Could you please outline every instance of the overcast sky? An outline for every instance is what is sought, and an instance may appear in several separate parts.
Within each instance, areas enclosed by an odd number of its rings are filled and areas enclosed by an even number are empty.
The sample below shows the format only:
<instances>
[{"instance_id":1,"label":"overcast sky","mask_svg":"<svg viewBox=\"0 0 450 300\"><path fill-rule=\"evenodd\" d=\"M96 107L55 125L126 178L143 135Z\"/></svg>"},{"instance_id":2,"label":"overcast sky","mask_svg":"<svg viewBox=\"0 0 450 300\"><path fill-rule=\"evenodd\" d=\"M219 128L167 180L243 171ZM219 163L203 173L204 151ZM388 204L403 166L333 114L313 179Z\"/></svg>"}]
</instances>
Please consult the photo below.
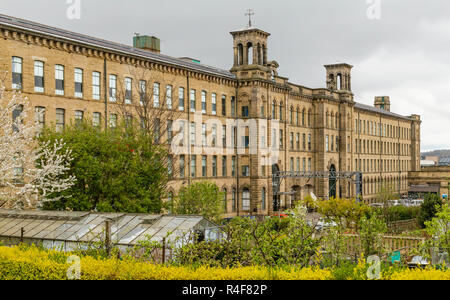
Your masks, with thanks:
<instances>
[{"instance_id":1,"label":"overcast sky","mask_svg":"<svg viewBox=\"0 0 450 300\"><path fill-rule=\"evenodd\" d=\"M450 0L444 0L230 0L79 0L81 4L80 19L68 19L67 10L75 0L0 0L0 13L30 20L130 45L134 33L154 35L161 39L162 53L176 57L187 56L200 59L203 63L226 69L231 68L233 55L230 31L245 26L248 20L244 14L248 8L254 9L253 25L271 33L268 46L268 60L275 60L280 64L279 75L290 78L292 82L314 88L326 87L324 64L345 62L353 65L352 86L356 101L371 105L375 95L391 96L391 110L402 115L420 114L422 119L422 151L450 148L450 127L448 123L450 112Z\"/></svg>"}]
</instances>

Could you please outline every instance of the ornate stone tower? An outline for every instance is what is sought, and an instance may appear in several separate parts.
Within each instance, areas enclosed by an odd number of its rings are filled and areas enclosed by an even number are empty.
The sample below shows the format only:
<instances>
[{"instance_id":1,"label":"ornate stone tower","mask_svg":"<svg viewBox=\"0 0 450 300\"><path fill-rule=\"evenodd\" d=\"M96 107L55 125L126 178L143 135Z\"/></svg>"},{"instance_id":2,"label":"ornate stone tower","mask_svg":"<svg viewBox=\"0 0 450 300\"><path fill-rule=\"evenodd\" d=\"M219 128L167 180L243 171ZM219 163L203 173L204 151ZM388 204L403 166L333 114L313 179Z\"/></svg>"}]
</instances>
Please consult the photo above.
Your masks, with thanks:
<instances>
[{"instance_id":1,"label":"ornate stone tower","mask_svg":"<svg viewBox=\"0 0 450 300\"><path fill-rule=\"evenodd\" d=\"M388 111L390 111L390 98L387 96L378 96L374 98L376 99L375 100L374 105L376 108L382 109Z\"/></svg>"},{"instance_id":2,"label":"ornate stone tower","mask_svg":"<svg viewBox=\"0 0 450 300\"><path fill-rule=\"evenodd\" d=\"M234 62L231 71L239 76L247 77L252 75L256 75L264 77L268 75L272 70L272 65L276 63L267 61L267 40L270 34L264 31L254 27L251 24L241 29L229 33L233 36L234 50Z\"/></svg>"},{"instance_id":3,"label":"ornate stone tower","mask_svg":"<svg viewBox=\"0 0 450 300\"><path fill-rule=\"evenodd\" d=\"M326 76L327 80L327 88L334 91L340 91L351 92L351 69L354 67L345 63L336 64L326 65L325 66L327 72Z\"/></svg>"}]
</instances>

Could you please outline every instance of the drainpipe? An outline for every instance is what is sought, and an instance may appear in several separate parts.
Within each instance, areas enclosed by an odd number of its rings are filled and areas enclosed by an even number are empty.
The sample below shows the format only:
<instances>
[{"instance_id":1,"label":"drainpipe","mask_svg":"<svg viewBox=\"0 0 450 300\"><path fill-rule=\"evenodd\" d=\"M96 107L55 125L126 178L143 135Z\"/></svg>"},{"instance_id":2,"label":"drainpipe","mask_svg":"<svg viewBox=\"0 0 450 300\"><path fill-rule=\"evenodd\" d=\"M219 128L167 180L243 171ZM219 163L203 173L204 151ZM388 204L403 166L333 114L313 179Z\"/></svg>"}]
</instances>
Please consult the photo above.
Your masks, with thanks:
<instances>
[{"instance_id":1,"label":"drainpipe","mask_svg":"<svg viewBox=\"0 0 450 300\"><path fill-rule=\"evenodd\" d=\"M104 59L104 79L104 85L105 109L105 118L104 116L105 122L105 130L109 129L108 128L108 98L107 79L107 65L106 56Z\"/></svg>"},{"instance_id":2,"label":"drainpipe","mask_svg":"<svg viewBox=\"0 0 450 300\"><path fill-rule=\"evenodd\" d=\"M240 205L241 201L240 192L240 181L239 168L240 164L239 164L238 143L238 138L237 134L239 130L238 131L238 127L236 127L236 132L234 135L235 140L233 141L234 143L234 149L236 156L236 183L237 187L236 192L237 193L236 197L237 205L236 204L237 215L239 218L240 210ZM235 108L234 115L235 125L238 118L238 99L239 83L239 79L237 79L237 83L235 91Z\"/></svg>"},{"instance_id":3,"label":"drainpipe","mask_svg":"<svg viewBox=\"0 0 450 300\"><path fill-rule=\"evenodd\" d=\"M188 117L188 124L186 124L188 130L188 134L187 138L188 142L188 164L185 164L189 166L188 169L188 186L192 185L191 184L191 172L190 174L191 166L191 153L190 134L190 113L191 115L190 108L190 82L189 71L187 71L186 81L187 83L186 96L187 102L186 109Z\"/></svg>"}]
</instances>

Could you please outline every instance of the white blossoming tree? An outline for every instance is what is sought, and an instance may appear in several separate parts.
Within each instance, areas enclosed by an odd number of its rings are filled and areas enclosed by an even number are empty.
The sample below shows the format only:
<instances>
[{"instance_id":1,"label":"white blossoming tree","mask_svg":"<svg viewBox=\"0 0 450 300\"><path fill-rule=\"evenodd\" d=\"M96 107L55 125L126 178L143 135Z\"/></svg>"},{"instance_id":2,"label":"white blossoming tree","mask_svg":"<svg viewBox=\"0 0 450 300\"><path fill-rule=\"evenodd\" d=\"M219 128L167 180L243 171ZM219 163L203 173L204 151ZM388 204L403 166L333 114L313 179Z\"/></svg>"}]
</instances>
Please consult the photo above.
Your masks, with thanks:
<instances>
[{"instance_id":1,"label":"white blossoming tree","mask_svg":"<svg viewBox=\"0 0 450 300\"><path fill-rule=\"evenodd\" d=\"M58 200L61 198L60 193L74 185L76 178L67 174L72 159L70 150L63 150L65 145L60 139L53 144L46 143L40 144L37 137L41 127L33 118L29 118L30 109L27 98L17 91L6 91L4 80L0 79L0 207L8 209L31 209L41 207L45 202Z\"/></svg>"}]
</instances>

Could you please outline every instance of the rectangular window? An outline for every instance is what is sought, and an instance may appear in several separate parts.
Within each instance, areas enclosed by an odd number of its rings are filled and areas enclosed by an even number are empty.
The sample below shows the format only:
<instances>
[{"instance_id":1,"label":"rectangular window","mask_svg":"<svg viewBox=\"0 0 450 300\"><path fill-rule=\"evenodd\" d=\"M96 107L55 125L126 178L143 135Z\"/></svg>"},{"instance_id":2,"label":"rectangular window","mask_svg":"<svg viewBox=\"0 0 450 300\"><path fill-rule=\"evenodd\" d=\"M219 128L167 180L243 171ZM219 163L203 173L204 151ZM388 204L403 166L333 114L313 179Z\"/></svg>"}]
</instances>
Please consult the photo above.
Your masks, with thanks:
<instances>
[{"instance_id":1,"label":"rectangular window","mask_svg":"<svg viewBox=\"0 0 450 300\"><path fill-rule=\"evenodd\" d=\"M115 75L110 75L109 78L109 101L114 102L116 102L117 83L117 76Z\"/></svg>"},{"instance_id":2,"label":"rectangular window","mask_svg":"<svg viewBox=\"0 0 450 300\"><path fill-rule=\"evenodd\" d=\"M124 118L125 120L125 124L126 128L129 128L133 126L133 116L129 114L125 114Z\"/></svg>"},{"instance_id":3,"label":"rectangular window","mask_svg":"<svg viewBox=\"0 0 450 300\"><path fill-rule=\"evenodd\" d=\"M180 177L181 178L185 178L185 155L180 155L179 161Z\"/></svg>"},{"instance_id":4,"label":"rectangular window","mask_svg":"<svg viewBox=\"0 0 450 300\"><path fill-rule=\"evenodd\" d=\"M242 117L244 118L248 118L249 116L249 111L248 106L242 106Z\"/></svg>"},{"instance_id":5,"label":"rectangular window","mask_svg":"<svg viewBox=\"0 0 450 300\"><path fill-rule=\"evenodd\" d=\"M160 141L161 136L160 123L160 119L158 118L155 119L154 131L155 139L155 143L159 143Z\"/></svg>"},{"instance_id":6,"label":"rectangular window","mask_svg":"<svg viewBox=\"0 0 450 300\"><path fill-rule=\"evenodd\" d=\"M23 59L18 57L12 57L12 89L22 89L23 83Z\"/></svg>"},{"instance_id":7,"label":"rectangular window","mask_svg":"<svg viewBox=\"0 0 450 300\"><path fill-rule=\"evenodd\" d=\"M308 150L311 151L312 149L312 143L311 136L312 138L311 134L308 134Z\"/></svg>"},{"instance_id":8,"label":"rectangular window","mask_svg":"<svg viewBox=\"0 0 450 300\"><path fill-rule=\"evenodd\" d=\"M196 176L196 155L192 155L191 158L190 166L190 170L191 178L195 178Z\"/></svg>"},{"instance_id":9,"label":"rectangular window","mask_svg":"<svg viewBox=\"0 0 450 300\"><path fill-rule=\"evenodd\" d=\"M170 154L168 157L168 161L167 166L169 178L173 178L173 158Z\"/></svg>"},{"instance_id":10,"label":"rectangular window","mask_svg":"<svg viewBox=\"0 0 450 300\"><path fill-rule=\"evenodd\" d=\"M94 112L93 115L93 126L96 127L100 127L101 121L101 113L97 112Z\"/></svg>"},{"instance_id":11,"label":"rectangular window","mask_svg":"<svg viewBox=\"0 0 450 300\"><path fill-rule=\"evenodd\" d=\"M201 102L202 114L206 114L206 98L207 96L205 91L202 91L201 96Z\"/></svg>"},{"instance_id":12,"label":"rectangular window","mask_svg":"<svg viewBox=\"0 0 450 300\"><path fill-rule=\"evenodd\" d=\"M224 156L222 158L222 177L227 177L227 158L228 157Z\"/></svg>"},{"instance_id":13,"label":"rectangular window","mask_svg":"<svg viewBox=\"0 0 450 300\"><path fill-rule=\"evenodd\" d=\"M65 124L65 110L63 109L58 108L57 110L56 108L56 130L57 132L61 132L64 130Z\"/></svg>"},{"instance_id":14,"label":"rectangular window","mask_svg":"<svg viewBox=\"0 0 450 300\"><path fill-rule=\"evenodd\" d=\"M44 91L44 63L41 61L35 61L34 64L34 87L34 91L37 92L43 93Z\"/></svg>"},{"instance_id":15,"label":"rectangular window","mask_svg":"<svg viewBox=\"0 0 450 300\"><path fill-rule=\"evenodd\" d=\"M326 151L329 151L329 135L326 135Z\"/></svg>"},{"instance_id":16,"label":"rectangular window","mask_svg":"<svg viewBox=\"0 0 450 300\"><path fill-rule=\"evenodd\" d=\"M184 111L185 107L184 94L185 96L185 89L182 87L180 87L179 90L178 99L179 97L179 111Z\"/></svg>"},{"instance_id":17,"label":"rectangular window","mask_svg":"<svg viewBox=\"0 0 450 300\"><path fill-rule=\"evenodd\" d=\"M228 145L226 145L227 141L227 132L226 132L227 130L226 125L223 125L222 128L222 145L224 148Z\"/></svg>"},{"instance_id":18,"label":"rectangular window","mask_svg":"<svg viewBox=\"0 0 450 300\"><path fill-rule=\"evenodd\" d=\"M224 95L222 95L222 115L225 116L226 116L226 96Z\"/></svg>"},{"instance_id":19,"label":"rectangular window","mask_svg":"<svg viewBox=\"0 0 450 300\"><path fill-rule=\"evenodd\" d=\"M212 142L211 146L214 147L218 146L217 145L217 126L218 125L214 124L212 126Z\"/></svg>"},{"instance_id":20,"label":"rectangular window","mask_svg":"<svg viewBox=\"0 0 450 300\"><path fill-rule=\"evenodd\" d=\"M245 177L249 177L250 175L250 169L248 165L244 165L243 167L242 165L242 176Z\"/></svg>"},{"instance_id":21,"label":"rectangular window","mask_svg":"<svg viewBox=\"0 0 450 300\"><path fill-rule=\"evenodd\" d=\"M95 100L100 100L100 72L95 72L95 70L92 74L92 98Z\"/></svg>"},{"instance_id":22,"label":"rectangular window","mask_svg":"<svg viewBox=\"0 0 450 300\"><path fill-rule=\"evenodd\" d=\"M109 125L110 123L110 128L115 129L117 126L117 114L110 114Z\"/></svg>"},{"instance_id":23,"label":"rectangular window","mask_svg":"<svg viewBox=\"0 0 450 300\"><path fill-rule=\"evenodd\" d=\"M294 141L293 132L290 132L289 141L291 151L292 150L294 149Z\"/></svg>"},{"instance_id":24,"label":"rectangular window","mask_svg":"<svg viewBox=\"0 0 450 300\"><path fill-rule=\"evenodd\" d=\"M206 124L203 123L202 126L202 146L205 147L207 146L206 128Z\"/></svg>"},{"instance_id":25,"label":"rectangular window","mask_svg":"<svg viewBox=\"0 0 450 300\"><path fill-rule=\"evenodd\" d=\"M306 172L307 167L306 164L306 158L304 158L302 159L303 165L303 172Z\"/></svg>"},{"instance_id":26,"label":"rectangular window","mask_svg":"<svg viewBox=\"0 0 450 300\"><path fill-rule=\"evenodd\" d=\"M190 145L192 146L196 145L196 136L195 127L195 123L191 122L190 125Z\"/></svg>"},{"instance_id":27,"label":"rectangular window","mask_svg":"<svg viewBox=\"0 0 450 300\"><path fill-rule=\"evenodd\" d=\"M297 158L296 161L296 171L299 172L300 172L300 158Z\"/></svg>"},{"instance_id":28,"label":"rectangular window","mask_svg":"<svg viewBox=\"0 0 450 300\"><path fill-rule=\"evenodd\" d=\"M160 99L160 84L158 83L154 83L153 88L153 105L156 109L157 108L159 107Z\"/></svg>"},{"instance_id":29,"label":"rectangular window","mask_svg":"<svg viewBox=\"0 0 450 300\"><path fill-rule=\"evenodd\" d=\"M296 135L296 149L299 150L300 150L300 135L298 132Z\"/></svg>"},{"instance_id":30,"label":"rectangular window","mask_svg":"<svg viewBox=\"0 0 450 300\"><path fill-rule=\"evenodd\" d=\"M74 96L77 98L82 98L83 96L83 70L78 68L75 68L74 73L75 91Z\"/></svg>"},{"instance_id":31,"label":"rectangular window","mask_svg":"<svg viewBox=\"0 0 450 300\"><path fill-rule=\"evenodd\" d=\"M236 115L236 103L235 98L233 95L231 98L231 113L232 117L235 117Z\"/></svg>"},{"instance_id":32,"label":"rectangular window","mask_svg":"<svg viewBox=\"0 0 450 300\"><path fill-rule=\"evenodd\" d=\"M55 94L60 95L64 95L64 66L60 65L55 65Z\"/></svg>"},{"instance_id":33,"label":"rectangular window","mask_svg":"<svg viewBox=\"0 0 450 300\"><path fill-rule=\"evenodd\" d=\"M84 116L84 112L79 110L76 110L75 113L75 124L77 125L82 123Z\"/></svg>"},{"instance_id":34,"label":"rectangular window","mask_svg":"<svg viewBox=\"0 0 450 300\"><path fill-rule=\"evenodd\" d=\"M131 104L132 102L132 79L127 77L126 79L125 77L125 101L124 99L125 104Z\"/></svg>"},{"instance_id":35,"label":"rectangular window","mask_svg":"<svg viewBox=\"0 0 450 300\"><path fill-rule=\"evenodd\" d=\"M190 110L191 112L195 112L196 110L196 91L193 89L191 89L190 94Z\"/></svg>"},{"instance_id":36,"label":"rectangular window","mask_svg":"<svg viewBox=\"0 0 450 300\"><path fill-rule=\"evenodd\" d=\"M140 80L139 83L140 92L139 90L140 98L140 105L143 106L147 105L147 101L146 97L147 97L146 85L146 81L144 80Z\"/></svg>"},{"instance_id":37,"label":"rectangular window","mask_svg":"<svg viewBox=\"0 0 450 300\"><path fill-rule=\"evenodd\" d=\"M231 169L232 173L232 177L235 177L236 175L236 158L234 155L232 158L232 162L231 166L232 170Z\"/></svg>"},{"instance_id":38,"label":"rectangular window","mask_svg":"<svg viewBox=\"0 0 450 300\"><path fill-rule=\"evenodd\" d=\"M207 177L207 156L202 156L202 177Z\"/></svg>"},{"instance_id":39,"label":"rectangular window","mask_svg":"<svg viewBox=\"0 0 450 300\"><path fill-rule=\"evenodd\" d=\"M168 144L171 144L172 143L173 135L173 122L172 120L168 120L167 125L167 140Z\"/></svg>"},{"instance_id":40,"label":"rectangular window","mask_svg":"<svg viewBox=\"0 0 450 300\"><path fill-rule=\"evenodd\" d=\"M311 172L312 170L312 159L310 158L308 158L308 171Z\"/></svg>"},{"instance_id":41,"label":"rectangular window","mask_svg":"<svg viewBox=\"0 0 450 300\"><path fill-rule=\"evenodd\" d=\"M292 156L290 159L290 172L294 172L294 159Z\"/></svg>"},{"instance_id":42,"label":"rectangular window","mask_svg":"<svg viewBox=\"0 0 450 300\"><path fill-rule=\"evenodd\" d=\"M23 124L23 117L25 116L21 116L23 111L24 106L20 104L20 105L15 106L15 107L12 114L13 124L13 130L14 132L18 132L19 130L18 126L19 124Z\"/></svg>"},{"instance_id":43,"label":"rectangular window","mask_svg":"<svg viewBox=\"0 0 450 300\"><path fill-rule=\"evenodd\" d=\"M217 94L213 93L212 96L212 115L217 115Z\"/></svg>"},{"instance_id":44,"label":"rectangular window","mask_svg":"<svg viewBox=\"0 0 450 300\"><path fill-rule=\"evenodd\" d=\"M172 103L172 91L173 89L171 85L167 85L166 88L166 103L167 109L171 110L173 108Z\"/></svg>"},{"instance_id":45,"label":"rectangular window","mask_svg":"<svg viewBox=\"0 0 450 300\"><path fill-rule=\"evenodd\" d=\"M217 177L217 156L213 156L212 161L212 177Z\"/></svg>"},{"instance_id":46,"label":"rectangular window","mask_svg":"<svg viewBox=\"0 0 450 300\"><path fill-rule=\"evenodd\" d=\"M306 134L302 134L302 149L305 150L306 150Z\"/></svg>"},{"instance_id":47,"label":"rectangular window","mask_svg":"<svg viewBox=\"0 0 450 300\"><path fill-rule=\"evenodd\" d=\"M45 114L46 110L45 107L43 107L37 106L39 107L35 107L35 121L38 125L41 130L44 127L45 123Z\"/></svg>"},{"instance_id":48,"label":"rectangular window","mask_svg":"<svg viewBox=\"0 0 450 300\"><path fill-rule=\"evenodd\" d=\"M283 130L280 130L279 143L280 149L283 149Z\"/></svg>"}]
</instances>

